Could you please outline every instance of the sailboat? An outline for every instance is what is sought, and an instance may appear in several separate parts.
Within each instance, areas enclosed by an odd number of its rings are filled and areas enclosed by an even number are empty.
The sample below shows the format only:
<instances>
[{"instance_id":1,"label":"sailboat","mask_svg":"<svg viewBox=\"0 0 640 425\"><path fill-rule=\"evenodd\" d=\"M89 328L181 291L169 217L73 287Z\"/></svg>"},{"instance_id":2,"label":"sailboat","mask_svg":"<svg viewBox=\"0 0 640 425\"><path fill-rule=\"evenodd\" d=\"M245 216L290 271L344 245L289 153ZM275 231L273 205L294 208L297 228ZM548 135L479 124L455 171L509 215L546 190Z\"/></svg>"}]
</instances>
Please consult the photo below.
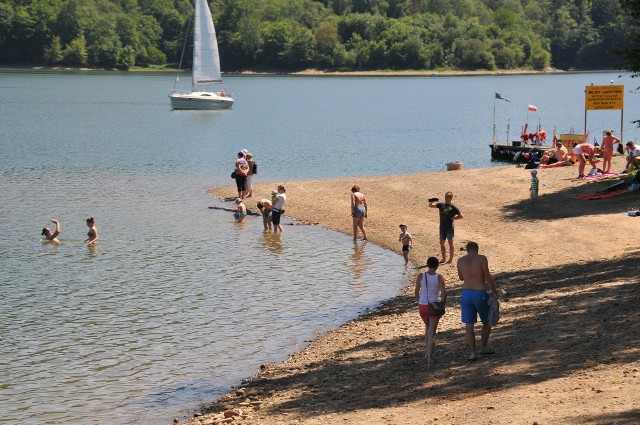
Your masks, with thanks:
<instances>
[{"instance_id":1,"label":"sailboat","mask_svg":"<svg viewBox=\"0 0 640 425\"><path fill-rule=\"evenodd\" d=\"M225 93L223 89L218 92L214 91L209 87L213 84L222 82L217 40L210 9L206 0L195 0L193 61L192 74L192 89L188 92L181 92L174 89L180 79L178 74L174 88L169 95L173 109L189 109L196 110L227 109L233 105L234 100Z\"/></svg>"}]
</instances>

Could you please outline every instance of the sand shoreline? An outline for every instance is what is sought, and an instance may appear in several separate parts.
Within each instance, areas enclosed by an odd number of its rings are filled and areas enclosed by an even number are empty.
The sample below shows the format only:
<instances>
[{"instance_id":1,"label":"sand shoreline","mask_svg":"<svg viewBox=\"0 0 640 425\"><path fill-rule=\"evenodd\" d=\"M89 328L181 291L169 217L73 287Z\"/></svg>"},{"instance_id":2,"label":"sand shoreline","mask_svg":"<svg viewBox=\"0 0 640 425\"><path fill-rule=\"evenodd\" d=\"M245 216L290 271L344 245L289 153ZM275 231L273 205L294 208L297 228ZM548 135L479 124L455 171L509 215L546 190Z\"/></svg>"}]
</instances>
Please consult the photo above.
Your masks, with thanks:
<instances>
[{"instance_id":1,"label":"sand shoreline","mask_svg":"<svg viewBox=\"0 0 640 425\"><path fill-rule=\"evenodd\" d=\"M456 224L456 250L468 240L476 240L487 257L501 294L503 318L491 337L498 354L469 365L465 360L464 334L456 305L460 290L454 266L441 266L449 290L449 311L439 326L436 369L427 370L423 362L423 327L417 315L410 288L372 312L322 336L282 365L264 365L256 379L210 406L207 413L190 420L194 424L223 423L225 414L238 423L254 424L305 423L423 423L438 418L438 423L631 423L640 416L635 396L640 385L640 356L638 332L624 330L640 318L633 302L640 298L635 268L624 266L640 260L635 231L639 223L620 213L630 205L640 205L638 193L597 201L580 201L572 198L575 194L591 193L610 184L605 181L576 181L577 167L540 170L541 194L539 205L528 204L528 171L511 165L493 168L409 175L285 182L289 199L286 210L291 217L350 234L349 189L355 183L360 184L371 205L367 228L371 242L399 252L397 225L406 221L416 243L411 258L420 267L427 256L440 254L437 238L437 211L426 208L426 198L454 191L454 202L466 217ZM235 196L233 187L213 188L210 193L221 198ZM256 195L267 196L274 184L256 184ZM597 240L614 239L603 250L593 243ZM617 304L611 313L607 303L593 303L601 298ZM614 169L621 168L621 158L614 158ZM296 229L286 226L283 238Z\"/></svg>"}]
</instances>

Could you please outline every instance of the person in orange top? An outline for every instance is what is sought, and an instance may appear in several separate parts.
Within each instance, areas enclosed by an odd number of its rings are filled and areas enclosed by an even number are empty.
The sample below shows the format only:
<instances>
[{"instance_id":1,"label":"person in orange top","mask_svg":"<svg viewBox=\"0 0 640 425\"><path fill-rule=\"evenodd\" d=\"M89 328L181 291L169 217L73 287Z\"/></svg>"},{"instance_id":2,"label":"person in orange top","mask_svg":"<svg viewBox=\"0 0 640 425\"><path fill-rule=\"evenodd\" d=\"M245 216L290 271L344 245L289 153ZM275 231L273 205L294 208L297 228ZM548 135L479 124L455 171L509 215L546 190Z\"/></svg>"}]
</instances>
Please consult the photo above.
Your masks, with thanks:
<instances>
[{"instance_id":1,"label":"person in orange top","mask_svg":"<svg viewBox=\"0 0 640 425\"><path fill-rule=\"evenodd\" d=\"M603 163L602 168L603 174L609 172L611 167L611 162L614 150L613 145L616 143L621 143L621 140L613 135L613 130L607 130L602 140L602 146L604 154L603 157Z\"/></svg>"}]
</instances>

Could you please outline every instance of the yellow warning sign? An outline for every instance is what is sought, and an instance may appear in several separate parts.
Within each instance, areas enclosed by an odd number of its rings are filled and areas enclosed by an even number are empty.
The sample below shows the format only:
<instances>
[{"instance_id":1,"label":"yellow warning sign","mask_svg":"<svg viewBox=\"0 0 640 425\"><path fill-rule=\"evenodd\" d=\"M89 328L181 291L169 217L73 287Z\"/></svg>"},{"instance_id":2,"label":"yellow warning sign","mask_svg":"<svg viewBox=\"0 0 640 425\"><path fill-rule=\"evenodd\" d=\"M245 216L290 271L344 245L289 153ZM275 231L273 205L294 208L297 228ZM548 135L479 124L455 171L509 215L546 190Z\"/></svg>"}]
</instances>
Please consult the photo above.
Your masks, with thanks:
<instances>
[{"instance_id":1,"label":"yellow warning sign","mask_svg":"<svg viewBox=\"0 0 640 425\"><path fill-rule=\"evenodd\" d=\"M624 85L616 85L592 86L586 86L585 107L586 110L620 110L624 109Z\"/></svg>"}]
</instances>

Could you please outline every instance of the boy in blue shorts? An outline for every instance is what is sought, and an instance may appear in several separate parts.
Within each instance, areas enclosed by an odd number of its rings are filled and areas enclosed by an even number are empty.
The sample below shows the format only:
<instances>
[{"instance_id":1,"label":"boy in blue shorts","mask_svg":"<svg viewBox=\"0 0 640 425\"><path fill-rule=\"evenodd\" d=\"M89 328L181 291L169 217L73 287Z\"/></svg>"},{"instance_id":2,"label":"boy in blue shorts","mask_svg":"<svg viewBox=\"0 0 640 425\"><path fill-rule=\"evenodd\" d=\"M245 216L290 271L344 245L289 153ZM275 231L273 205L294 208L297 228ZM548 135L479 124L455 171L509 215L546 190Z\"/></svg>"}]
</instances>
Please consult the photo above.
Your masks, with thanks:
<instances>
[{"instance_id":1,"label":"boy in blue shorts","mask_svg":"<svg viewBox=\"0 0 640 425\"><path fill-rule=\"evenodd\" d=\"M409 253L412 247L412 239L411 235L407 230L407 224L400 224L399 226L401 230L399 237L399 241L402 242L402 253L405 261L405 265L408 265L409 257L408 259Z\"/></svg>"}]
</instances>

